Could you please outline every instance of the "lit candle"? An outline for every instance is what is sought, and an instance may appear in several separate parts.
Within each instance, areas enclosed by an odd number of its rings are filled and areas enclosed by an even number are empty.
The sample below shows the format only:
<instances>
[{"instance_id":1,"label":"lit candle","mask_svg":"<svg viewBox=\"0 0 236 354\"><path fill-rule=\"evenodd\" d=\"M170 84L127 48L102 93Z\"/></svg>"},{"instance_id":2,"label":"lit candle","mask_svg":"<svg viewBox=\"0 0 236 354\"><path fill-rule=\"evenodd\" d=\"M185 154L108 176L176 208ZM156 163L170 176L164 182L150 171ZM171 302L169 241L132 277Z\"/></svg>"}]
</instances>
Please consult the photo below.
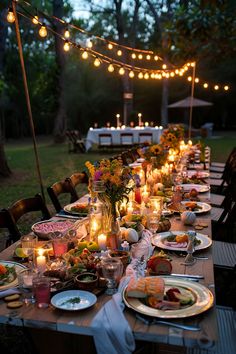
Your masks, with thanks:
<instances>
[{"instance_id":1,"label":"lit candle","mask_svg":"<svg viewBox=\"0 0 236 354\"><path fill-rule=\"evenodd\" d=\"M23 276L23 287L27 288L32 287L33 278L33 274L30 275L26 274L24 275Z\"/></svg>"},{"instance_id":2,"label":"lit candle","mask_svg":"<svg viewBox=\"0 0 236 354\"><path fill-rule=\"evenodd\" d=\"M192 145L192 141L190 139L188 142L189 147L193 146Z\"/></svg>"},{"instance_id":3,"label":"lit candle","mask_svg":"<svg viewBox=\"0 0 236 354\"><path fill-rule=\"evenodd\" d=\"M142 114L140 113L138 113L138 122L139 128L142 124Z\"/></svg>"},{"instance_id":4,"label":"lit candle","mask_svg":"<svg viewBox=\"0 0 236 354\"><path fill-rule=\"evenodd\" d=\"M132 203L128 203L127 209L127 213L130 214L134 213L133 212L133 208Z\"/></svg>"},{"instance_id":5,"label":"lit candle","mask_svg":"<svg viewBox=\"0 0 236 354\"><path fill-rule=\"evenodd\" d=\"M145 184L142 195L142 199L144 203L147 203L149 199L149 192L147 191L147 187Z\"/></svg>"},{"instance_id":6,"label":"lit candle","mask_svg":"<svg viewBox=\"0 0 236 354\"><path fill-rule=\"evenodd\" d=\"M120 127L120 114L116 114L117 122L117 128Z\"/></svg>"},{"instance_id":7,"label":"lit candle","mask_svg":"<svg viewBox=\"0 0 236 354\"><path fill-rule=\"evenodd\" d=\"M107 236L105 234L102 234L98 235L98 245L101 250L106 250L107 246L106 248L107 238Z\"/></svg>"},{"instance_id":8,"label":"lit candle","mask_svg":"<svg viewBox=\"0 0 236 354\"><path fill-rule=\"evenodd\" d=\"M42 249L38 249L38 255L36 259L36 262L38 271L43 273L46 269L46 257L42 254L44 254L44 250Z\"/></svg>"},{"instance_id":9,"label":"lit candle","mask_svg":"<svg viewBox=\"0 0 236 354\"><path fill-rule=\"evenodd\" d=\"M170 154L172 155L169 155L168 160L172 162L174 162L175 156L174 158L174 154Z\"/></svg>"},{"instance_id":10,"label":"lit candle","mask_svg":"<svg viewBox=\"0 0 236 354\"><path fill-rule=\"evenodd\" d=\"M145 127L148 127L149 126L149 122L145 122Z\"/></svg>"}]
</instances>

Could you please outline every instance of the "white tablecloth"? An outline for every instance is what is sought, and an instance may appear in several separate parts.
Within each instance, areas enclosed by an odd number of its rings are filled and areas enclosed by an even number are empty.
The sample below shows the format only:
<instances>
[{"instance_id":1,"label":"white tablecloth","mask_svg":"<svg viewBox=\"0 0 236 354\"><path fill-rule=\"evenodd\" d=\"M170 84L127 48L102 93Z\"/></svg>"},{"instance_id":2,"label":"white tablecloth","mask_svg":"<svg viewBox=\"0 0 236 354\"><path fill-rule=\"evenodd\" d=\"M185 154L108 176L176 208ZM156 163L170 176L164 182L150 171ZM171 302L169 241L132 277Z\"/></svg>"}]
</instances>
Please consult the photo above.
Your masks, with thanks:
<instances>
[{"instance_id":1,"label":"white tablecloth","mask_svg":"<svg viewBox=\"0 0 236 354\"><path fill-rule=\"evenodd\" d=\"M120 129L104 128L94 129L90 128L87 134L86 143L86 150L88 151L92 146L92 144L98 144L99 142L99 134L107 133L112 134L112 141L114 145L118 145L121 144L121 139L120 137L121 133L132 133L133 135L133 142L135 143L139 143L139 133L152 133L152 142L155 143L159 143L161 134L162 134L163 128L161 127L146 127L142 128L130 128Z\"/></svg>"}]
</instances>

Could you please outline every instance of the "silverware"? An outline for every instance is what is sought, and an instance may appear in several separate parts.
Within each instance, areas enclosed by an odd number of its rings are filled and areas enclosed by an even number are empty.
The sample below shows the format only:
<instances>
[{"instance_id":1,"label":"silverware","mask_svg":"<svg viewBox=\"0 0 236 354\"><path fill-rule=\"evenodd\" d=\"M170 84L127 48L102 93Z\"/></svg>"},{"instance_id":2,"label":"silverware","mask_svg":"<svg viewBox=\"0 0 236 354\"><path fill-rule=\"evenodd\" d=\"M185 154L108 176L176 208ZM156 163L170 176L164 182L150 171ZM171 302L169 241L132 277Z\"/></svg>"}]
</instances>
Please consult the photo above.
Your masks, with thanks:
<instances>
[{"instance_id":1,"label":"silverware","mask_svg":"<svg viewBox=\"0 0 236 354\"><path fill-rule=\"evenodd\" d=\"M183 278L186 278L199 280L200 279L204 279L204 276L202 275L197 275L183 274L179 274L173 273L169 275L171 276Z\"/></svg>"},{"instance_id":2,"label":"silverware","mask_svg":"<svg viewBox=\"0 0 236 354\"><path fill-rule=\"evenodd\" d=\"M65 218L79 220L84 218L82 217L81 217L77 216L79 217L75 216L69 215L57 213L58 214L55 214L56 217Z\"/></svg>"},{"instance_id":3,"label":"silverware","mask_svg":"<svg viewBox=\"0 0 236 354\"><path fill-rule=\"evenodd\" d=\"M148 325L159 324L173 327L186 330L195 331L199 331L202 329L198 326L188 325L181 324L174 322L162 320L157 319L153 318L146 318L139 314L136 314L136 318Z\"/></svg>"}]
</instances>

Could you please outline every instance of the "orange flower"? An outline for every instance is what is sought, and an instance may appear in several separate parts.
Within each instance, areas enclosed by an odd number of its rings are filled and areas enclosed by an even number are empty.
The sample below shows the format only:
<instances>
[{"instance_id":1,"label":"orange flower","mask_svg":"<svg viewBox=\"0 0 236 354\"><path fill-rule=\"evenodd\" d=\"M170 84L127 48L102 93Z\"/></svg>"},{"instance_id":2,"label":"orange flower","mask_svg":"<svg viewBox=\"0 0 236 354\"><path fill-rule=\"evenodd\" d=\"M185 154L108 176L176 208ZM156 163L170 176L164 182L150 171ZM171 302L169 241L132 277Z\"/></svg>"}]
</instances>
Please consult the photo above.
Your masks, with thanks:
<instances>
[{"instance_id":1,"label":"orange flower","mask_svg":"<svg viewBox=\"0 0 236 354\"><path fill-rule=\"evenodd\" d=\"M0 274L6 274L7 273L7 269L4 265L0 264Z\"/></svg>"}]
</instances>

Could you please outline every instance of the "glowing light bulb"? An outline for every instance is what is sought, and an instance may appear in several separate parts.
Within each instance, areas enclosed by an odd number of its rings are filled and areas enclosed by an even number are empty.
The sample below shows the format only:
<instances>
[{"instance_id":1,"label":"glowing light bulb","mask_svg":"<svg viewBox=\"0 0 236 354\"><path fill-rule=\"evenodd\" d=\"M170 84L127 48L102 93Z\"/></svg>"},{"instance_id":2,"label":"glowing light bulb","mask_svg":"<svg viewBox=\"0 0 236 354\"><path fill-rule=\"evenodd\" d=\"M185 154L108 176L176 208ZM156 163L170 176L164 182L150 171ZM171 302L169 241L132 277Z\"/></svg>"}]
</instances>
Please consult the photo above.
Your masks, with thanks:
<instances>
[{"instance_id":1,"label":"glowing light bulb","mask_svg":"<svg viewBox=\"0 0 236 354\"><path fill-rule=\"evenodd\" d=\"M141 72L139 72L138 77L139 79L143 79L143 73Z\"/></svg>"},{"instance_id":2,"label":"glowing light bulb","mask_svg":"<svg viewBox=\"0 0 236 354\"><path fill-rule=\"evenodd\" d=\"M159 80L162 79L162 75L160 74L158 74L158 78Z\"/></svg>"},{"instance_id":3,"label":"glowing light bulb","mask_svg":"<svg viewBox=\"0 0 236 354\"><path fill-rule=\"evenodd\" d=\"M43 38L45 38L47 35L47 30L45 24L43 23L39 30L39 35Z\"/></svg>"},{"instance_id":4,"label":"glowing light bulb","mask_svg":"<svg viewBox=\"0 0 236 354\"><path fill-rule=\"evenodd\" d=\"M33 24L37 25L39 23L39 19L37 15L33 17L32 22Z\"/></svg>"},{"instance_id":5,"label":"glowing light bulb","mask_svg":"<svg viewBox=\"0 0 236 354\"><path fill-rule=\"evenodd\" d=\"M113 44L109 43L108 44L108 49L111 50L113 49Z\"/></svg>"},{"instance_id":6,"label":"glowing light bulb","mask_svg":"<svg viewBox=\"0 0 236 354\"><path fill-rule=\"evenodd\" d=\"M153 80L155 78L155 74L153 73L152 72L150 76Z\"/></svg>"},{"instance_id":7,"label":"glowing light bulb","mask_svg":"<svg viewBox=\"0 0 236 354\"><path fill-rule=\"evenodd\" d=\"M155 79L159 79L159 74L156 73L155 75Z\"/></svg>"},{"instance_id":8,"label":"glowing light bulb","mask_svg":"<svg viewBox=\"0 0 236 354\"><path fill-rule=\"evenodd\" d=\"M167 67L166 63L165 65L164 63L162 66L163 69L166 69Z\"/></svg>"},{"instance_id":9,"label":"glowing light bulb","mask_svg":"<svg viewBox=\"0 0 236 354\"><path fill-rule=\"evenodd\" d=\"M132 53L131 57L133 58L131 59L136 59L136 54L134 53Z\"/></svg>"},{"instance_id":10,"label":"glowing light bulb","mask_svg":"<svg viewBox=\"0 0 236 354\"><path fill-rule=\"evenodd\" d=\"M146 57L147 60L150 60L151 58L150 54L149 56L148 54Z\"/></svg>"},{"instance_id":11,"label":"glowing light bulb","mask_svg":"<svg viewBox=\"0 0 236 354\"><path fill-rule=\"evenodd\" d=\"M130 71L129 73L129 77L132 78L134 78L135 75L133 71Z\"/></svg>"},{"instance_id":12,"label":"glowing light bulb","mask_svg":"<svg viewBox=\"0 0 236 354\"><path fill-rule=\"evenodd\" d=\"M68 29L69 28L67 28L64 33L64 37L68 39L69 37L70 39L70 33Z\"/></svg>"},{"instance_id":13,"label":"glowing light bulb","mask_svg":"<svg viewBox=\"0 0 236 354\"><path fill-rule=\"evenodd\" d=\"M87 46L88 48L92 48L93 46L93 44L91 40L88 40L87 42Z\"/></svg>"},{"instance_id":14,"label":"glowing light bulb","mask_svg":"<svg viewBox=\"0 0 236 354\"><path fill-rule=\"evenodd\" d=\"M120 50L118 50L117 53L118 56L122 56L122 51Z\"/></svg>"},{"instance_id":15,"label":"glowing light bulb","mask_svg":"<svg viewBox=\"0 0 236 354\"><path fill-rule=\"evenodd\" d=\"M170 74L171 77L174 77L175 75L174 71L173 73L172 71Z\"/></svg>"},{"instance_id":16,"label":"glowing light bulb","mask_svg":"<svg viewBox=\"0 0 236 354\"><path fill-rule=\"evenodd\" d=\"M190 76L186 79L190 82L192 81L192 77Z\"/></svg>"},{"instance_id":17,"label":"glowing light bulb","mask_svg":"<svg viewBox=\"0 0 236 354\"><path fill-rule=\"evenodd\" d=\"M111 63L108 67L108 71L110 72L114 72L114 67Z\"/></svg>"},{"instance_id":18,"label":"glowing light bulb","mask_svg":"<svg viewBox=\"0 0 236 354\"><path fill-rule=\"evenodd\" d=\"M188 70L188 66L186 64L184 67L184 71L187 71Z\"/></svg>"},{"instance_id":19,"label":"glowing light bulb","mask_svg":"<svg viewBox=\"0 0 236 354\"><path fill-rule=\"evenodd\" d=\"M88 52L87 51L83 51L82 56L82 58L86 60L88 57Z\"/></svg>"},{"instance_id":20,"label":"glowing light bulb","mask_svg":"<svg viewBox=\"0 0 236 354\"><path fill-rule=\"evenodd\" d=\"M225 85L224 88L225 91L228 91L229 90L229 86L227 85Z\"/></svg>"},{"instance_id":21,"label":"glowing light bulb","mask_svg":"<svg viewBox=\"0 0 236 354\"><path fill-rule=\"evenodd\" d=\"M125 70L122 66L119 70L119 74L122 75L126 74L125 73Z\"/></svg>"},{"instance_id":22,"label":"glowing light bulb","mask_svg":"<svg viewBox=\"0 0 236 354\"><path fill-rule=\"evenodd\" d=\"M159 58L156 54L154 57L155 62L156 61L160 60L159 59Z\"/></svg>"},{"instance_id":23,"label":"glowing light bulb","mask_svg":"<svg viewBox=\"0 0 236 354\"><path fill-rule=\"evenodd\" d=\"M97 58L95 58L94 62L94 66L97 67L99 67L101 63L99 59Z\"/></svg>"},{"instance_id":24,"label":"glowing light bulb","mask_svg":"<svg viewBox=\"0 0 236 354\"><path fill-rule=\"evenodd\" d=\"M179 71L179 76L183 76L183 71Z\"/></svg>"},{"instance_id":25,"label":"glowing light bulb","mask_svg":"<svg viewBox=\"0 0 236 354\"><path fill-rule=\"evenodd\" d=\"M144 74L144 79L147 79L145 80L149 79L149 74L147 73Z\"/></svg>"},{"instance_id":26,"label":"glowing light bulb","mask_svg":"<svg viewBox=\"0 0 236 354\"><path fill-rule=\"evenodd\" d=\"M208 83L204 83L203 86L204 88L208 88Z\"/></svg>"},{"instance_id":27,"label":"glowing light bulb","mask_svg":"<svg viewBox=\"0 0 236 354\"><path fill-rule=\"evenodd\" d=\"M166 78L169 78L170 74L169 76L169 73L166 73Z\"/></svg>"},{"instance_id":28,"label":"glowing light bulb","mask_svg":"<svg viewBox=\"0 0 236 354\"><path fill-rule=\"evenodd\" d=\"M215 90L219 90L219 85L215 85L214 88Z\"/></svg>"},{"instance_id":29,"label":"glowing light bulb","mask_svg":"<svg viewBox=\"0 0 236 354\"><path fill-rule=\"evenodd\" d=\"M68 52L70 49L70 45L68 41L66 40L63 47L64 51Z\"/></svg>"},{"instance_id":30,"label":"glowing light bulb","mask_svg":"<svg viewBox=\"0 0 236 354\"><path fill-rule=\"evenodd\" d=\"M162 77L166 77L166 73L164 72L162 72Z\"/></svg>"},{"instance_id":31,"label":"glowing light bulb","mask_svg":"<svg viewBox=\"0 0 236 354\"><path fill-rule=\"evenodd\" d=\"M142 60L143 59L143 55L141 54L139 54L138 57L138 59Z\"/></svg>"},{"instance_id":32,"label":"glowing light bulb","mask_svg":"<svg viewBox=\"0 0 236 354\"><path fill-rule=\"evenodd\" d=\"M9 8L7 16L7 21L10 23L14 23L15 19L15 18L12 8Z\"/></svg>"},{"instance_id":33,"label":"glowing light bulb","mask_svg":"<svg viewBox=\"0 0 236 354\"><path fill-rule=\"evenodd\" d=\"M195 83L199 83L199 78L195 78Z\"/></svg>"},{"instance_id":34,"label":"glowing light bulb","mask_svg":"<svg viewBox=\"0 0 236 354\"><path fill-rule=\"evenodd\" d=\"M179 69L176 69L175 72L177 74L179 74Z\"/></svg>"},{"instance_id":35,"label":"glowing light bulb","mask_svg":"<svg viewBox=\"0 0 236 354\"><path fill-rule=\"evenodd\" d=\"M191 65L191 67L195 67L195 62L192 62Z\"/></svg>"}]
</instances>

